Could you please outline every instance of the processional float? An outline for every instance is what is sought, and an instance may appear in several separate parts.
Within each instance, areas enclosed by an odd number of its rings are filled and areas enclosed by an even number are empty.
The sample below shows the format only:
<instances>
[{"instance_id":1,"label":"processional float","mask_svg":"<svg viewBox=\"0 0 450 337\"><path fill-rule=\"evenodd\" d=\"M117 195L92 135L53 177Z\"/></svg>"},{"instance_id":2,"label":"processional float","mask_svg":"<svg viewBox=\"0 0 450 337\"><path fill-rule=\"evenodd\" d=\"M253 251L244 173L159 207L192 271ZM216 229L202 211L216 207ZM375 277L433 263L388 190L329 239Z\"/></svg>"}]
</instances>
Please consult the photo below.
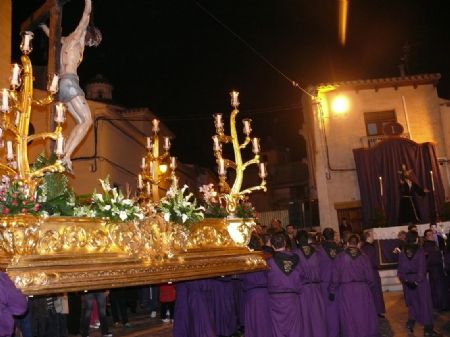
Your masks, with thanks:
<instances>
[{"instance_id":1,"label":"processional float","mask_svg":"<svg viewBox=\"0 0 450 337\"><path fill-rule=\"evenodd\" d=\"M50 79L45 98L36 100L33 94L33 71L29 56L33 34L29 32L23 32L21 47L21 65L12 65L10 88L1 90L1 129L0 154L7 158L0 163L1 175L16 189L0 191L0 269L5 270L16 285L26 294L34 295L119 287L211 277L266 268L265 262L260 254L247 248L254 223L252 218L239 218L235 215L236 207L245 196L253 191L266 189L266 169L259 157L259 138L250 139L250 120L244 120L245 141L240 145L237 134L235 118L238 112L238 92L232 92L232 110L230 118L230 135L225 135L222 115L214 115L217 134L213 138L213 146L219 169L220 191L218 198L226 204L227 217L199 219L188 226L158 212L159 184L166 179L171 180L171 192L180 193L175 172L177 160L169 155L170 139L165 138L162 146L163 154L159 154L160 149L158 121L153 121L153 136L147 140L147 153L142 163L142 171L138 178L138 195L136 199L145 216L131 221L116 220L107 217L55 216L39 213L39 197L46 177L63 172L64 139L62 129L65 120L63 103L54 103L59 84L57 75ZM30 118L35 106L56 106L55 127L53 131L29 135ZM55 140L55 160L36 167L28 159L28 143L34 139ZM244 172L247 167L254 164L259 166L259 174L262 180L260 185L242 190ZM222 144L232 143L235 161L222 158ZM243 162L242 151L251 143L254 155L253 159ZM226 180L228 167L236 170L234 184L230 187ZM117 191L104 183L107 192L117 197ZM166 196L162 208L171 206ZM14 206L17 214L10 214Z\"/></svg>"}]
</instances>

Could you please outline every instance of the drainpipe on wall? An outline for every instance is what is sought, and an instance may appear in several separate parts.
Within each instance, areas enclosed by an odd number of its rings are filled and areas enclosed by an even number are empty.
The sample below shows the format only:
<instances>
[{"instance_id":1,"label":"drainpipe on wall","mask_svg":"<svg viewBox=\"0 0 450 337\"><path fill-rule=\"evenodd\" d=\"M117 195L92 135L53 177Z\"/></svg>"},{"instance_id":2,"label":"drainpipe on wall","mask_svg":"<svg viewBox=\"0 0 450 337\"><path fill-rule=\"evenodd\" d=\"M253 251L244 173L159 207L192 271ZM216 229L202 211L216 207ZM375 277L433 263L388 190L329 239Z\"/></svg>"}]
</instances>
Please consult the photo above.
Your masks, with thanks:
<instances>
[{"instance_id":1,"label":"drainpipe on wall","mask_svg":"<svg viewBox=\"0 0 450 337\"><path fill-rule=\"evenodd\" d=\"M410 130L408 114L406 103L406 100L404 95L402 95L402 102L405 115L406 123L407 130L409 134L409 138L412 140L413 138Z\"/></svg>"}]
</instances>

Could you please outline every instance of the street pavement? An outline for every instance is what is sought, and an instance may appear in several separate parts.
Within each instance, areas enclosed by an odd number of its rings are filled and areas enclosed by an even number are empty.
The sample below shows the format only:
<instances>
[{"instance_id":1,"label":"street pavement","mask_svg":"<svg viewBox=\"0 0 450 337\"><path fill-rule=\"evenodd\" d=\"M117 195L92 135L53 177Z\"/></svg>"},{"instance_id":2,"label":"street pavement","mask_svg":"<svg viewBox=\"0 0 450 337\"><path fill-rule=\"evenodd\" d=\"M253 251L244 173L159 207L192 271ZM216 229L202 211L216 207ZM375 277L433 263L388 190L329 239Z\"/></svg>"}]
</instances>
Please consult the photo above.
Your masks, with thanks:
<instances>
[{"instance_id":1,"label":"street pavement","mask_svg":"<svg viewBox=\"0 0 450 337\"><path fill-rule=\"evenodd\" d=\"M407 310L403 298L403 292L386 292L384 295L387 313L385 318L379 318L380 328L380 337L419 337L423 336L423 327L417 324L413 335L408 335L405 328L405 324L407 319ZM168 323L162 323L159 318L151 318L148 312L144 313L130 314L130 321L134 326L131 328L113 327L111 330L114 337L172 337L172 324ZM435 313L435 327L445 336L450 337L450 311L443 313ZM92 330L89 337L101 337L99 330Z\"/></svg>"}]
</instances>

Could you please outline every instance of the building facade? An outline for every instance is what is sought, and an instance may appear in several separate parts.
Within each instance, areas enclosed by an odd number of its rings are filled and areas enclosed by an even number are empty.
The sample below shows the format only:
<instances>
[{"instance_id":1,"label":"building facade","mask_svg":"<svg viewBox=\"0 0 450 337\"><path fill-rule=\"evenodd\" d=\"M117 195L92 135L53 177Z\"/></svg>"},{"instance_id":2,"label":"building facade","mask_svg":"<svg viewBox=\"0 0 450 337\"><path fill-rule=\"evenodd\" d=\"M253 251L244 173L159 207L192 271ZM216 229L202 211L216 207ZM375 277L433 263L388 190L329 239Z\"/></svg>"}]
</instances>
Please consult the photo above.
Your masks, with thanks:
<instances>
[{"instance_id":1,"label":"building facade","mask_svg":"<svg viewBox=\"0 0 450 337\"><path fill-rule=\"evenodd\" d=\"M306 138L309 169L309 182L311 197L318 199L321 227L332 227L337 230L340 223L344 217L351 223L354 231L360 231L362 227L360 194L352 149L369 148L386 137L384 127L390 123L397 122L403 126L402 136L410 139L417 143L430 142L435 144L440 166L440 173L444 183L447 200L450 194L449 185L448 162L450 151L450 132L448 125L450 108L447 103L438 97L436 86L440 78L440 74L425 74L421 75L379 79L351 81L319 85L311 88L312 97L303 97L304 118L305 123L303 132Z\"/></svg>"}]
</instances>

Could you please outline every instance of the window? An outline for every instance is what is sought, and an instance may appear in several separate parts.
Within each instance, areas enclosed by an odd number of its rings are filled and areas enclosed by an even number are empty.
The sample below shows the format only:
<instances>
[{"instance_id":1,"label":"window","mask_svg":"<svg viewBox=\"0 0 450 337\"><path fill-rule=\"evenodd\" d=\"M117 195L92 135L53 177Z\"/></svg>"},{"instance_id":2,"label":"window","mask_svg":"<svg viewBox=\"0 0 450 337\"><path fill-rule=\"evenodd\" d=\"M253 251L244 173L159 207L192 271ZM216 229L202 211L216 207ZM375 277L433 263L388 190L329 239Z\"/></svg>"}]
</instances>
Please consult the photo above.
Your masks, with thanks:
<instances>
[{"instance_id":1,"label":"window","mask_svg":"<svg viewBox=\"0 0 450 337\"><path fill-rule=\"evenodd\" d=\"M364 117L366 128L367 135L370 136L383 135L383 128L385 124L397 121L396 117L395 110L388 110L390 111L367 112L364 113Z\"/></svg>"}]
</instances>

